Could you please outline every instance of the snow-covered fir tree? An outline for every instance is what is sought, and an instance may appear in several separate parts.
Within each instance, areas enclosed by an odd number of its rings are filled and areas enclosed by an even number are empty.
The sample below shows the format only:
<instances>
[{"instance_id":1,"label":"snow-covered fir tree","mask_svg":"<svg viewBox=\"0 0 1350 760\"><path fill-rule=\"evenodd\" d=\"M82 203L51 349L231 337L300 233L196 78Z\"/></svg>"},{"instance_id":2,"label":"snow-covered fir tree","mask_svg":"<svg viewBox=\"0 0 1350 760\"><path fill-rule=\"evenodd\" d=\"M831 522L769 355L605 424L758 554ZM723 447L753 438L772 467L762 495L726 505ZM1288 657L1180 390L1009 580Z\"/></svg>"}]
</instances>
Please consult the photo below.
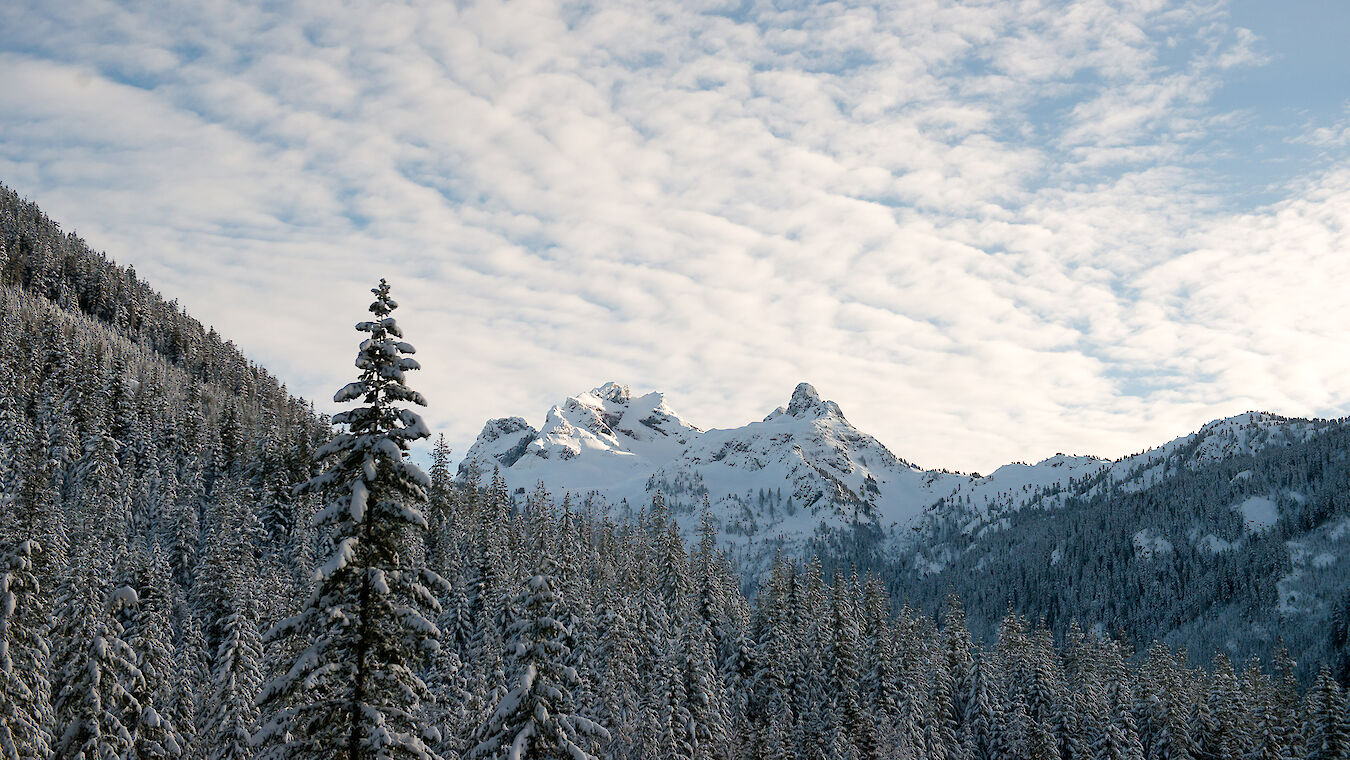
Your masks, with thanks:
<instances>
[{"instance_id":1,"label":"snow-covered fir tree","mask_svg":"<svg viewBox=\"0 0 1350 760\"><path fill-rule=\"evenodd\" d=\"M324 494L329 500L314 521L325 532L331 554L315 572L315 588L303 611L278 623L267 635L268 640L296 637L306 645L289 669L262 688L259 703L269 714L254 740L265 748L263 758L364 760L435 757L427 742L438 739L423 726L423 704L434 700L418 673L437 650L437 594L450 591L442 579L422 563L420 533L428 527L422 510L430 480L407 456L409 443L430 435L421 418L403 404L426 405L422 395L405 385L406 372L419 368L392 314L398 304L390 297L388 284L381 280L369 309L375 319L359 323L356 329L370 336L362 341L356 361L360 377L337 392L335 402L360 401L362 405L334 416L333 421L348 428L317 452L330 462L328 468L305 485L305 490Z\"/></svg>"},{"instance_id":2,"label":"snow-covered fir tree","mask_svg":"<svg viewBox=\"0 0 1350 760\"><path fill-rule=\"evenodd\" d=\"M509 628L506 649L509 688L479 731L480 740L467 755L470 759L495 760L524 760L528 758L568 758L586 760L594 757L589 748L594 741L609 739L609 731L592 720L576 712L574 693L580 683L576 669L566 664L571 654L567 641L570 632L564 622L565 608L553 586L554 582L547 571L532 576L527 580L514 605L518 611Z\"/></svg>"},{"instance_id":3,"label":"snow-covered fir tree","mask_svg":"<svg viewBox=\"0 0 1350 760\"><path fill-rule=\"evenodd\" d=\"M259 616L263 607L253 580L262 567L251 547L261 531L251 530L255 523L248 518L236 490L221 499L222 518L208 544L208 554L216 559L213 602L219 618L212 626L221 640L211 662L210 684L202 706L208 728L204 740L209 760L246 760L253 756L252 733L258 729L259 713L255 705L262 679L262 651Z\"/></svg>"},{"instance_id":4,"label":"snow-covered fir tree","mask_svg":"<svg viewBox=\"0 0 1350 760\"><path fill-rule=\"evenodd\" d=\"M1329 667L1324 667L1319 673L1316 681L1306 697L1305 724L1304 736L1306 740L1307 760L1345 760L1350 757L1350 715L1347 711L1347 702L1343 689L1333 678Z\"/></svg>"},{"instance_id":5,"label":"snow-covered fir tree","mask_svg":"<svg viewBox=\"0 0 1350 760\"><path fill-rule=\"evenodd\" d=\"M249 602L247 589L238 587L231 604L231 611L221 623L223 637L215 658L211 687L205 707L209 730L205 738L210 760L247 760L253 756L252 735L258 725L258 712L254 703L260 685L261 661L261 643L256 620L255 604Z\"/></svg>"},{"instance_id":6,"label":"snow-covered fir tree","mask_svg":"<svg viewBox=\"0 0 1350 760\"><path fill-rule=\"evenodd\" d=\"M117 760L131 753L135 745L138 723L148 705L136 698L145 692L145 680L136 663L136 653L126 641L117 615L137 604L137 593L128 586L112 587L110 565L85 553L78 558L58 607L56 636L61 644L56 656L52 685L54 714L54 757L64 760Z\"/></svg>"},{"instance_id":7,"label":"snow-covered fir tree","mask_svg":"<svg viewBox=\"0 0 1350 760\"><path fill-rule=\"evenodd\" d=\"M41 550L35 541L30 540L14 543L5 536L0 537L0 590L0 757L4 760L30 760L47 757L51 751L51 725L50 686L47 680L49 657L46 626L33 620L28 610L40 601L42 590L33 568L33 556ZM0 493L0 509L7 509L4 495Z\"/></svg>"}]
</instances>

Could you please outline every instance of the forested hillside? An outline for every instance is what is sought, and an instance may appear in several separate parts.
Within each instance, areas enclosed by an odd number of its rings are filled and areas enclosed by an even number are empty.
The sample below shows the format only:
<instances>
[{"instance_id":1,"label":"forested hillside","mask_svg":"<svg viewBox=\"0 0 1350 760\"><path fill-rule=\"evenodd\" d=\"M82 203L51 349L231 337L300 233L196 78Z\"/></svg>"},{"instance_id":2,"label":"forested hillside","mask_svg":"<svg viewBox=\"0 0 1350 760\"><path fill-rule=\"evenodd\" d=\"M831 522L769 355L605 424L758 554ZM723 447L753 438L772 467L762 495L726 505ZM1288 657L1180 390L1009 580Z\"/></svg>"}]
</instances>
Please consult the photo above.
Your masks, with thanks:
<instances>
[{"instance_id":1,"label":"forested hillside","mask_svg":"<svg viewBox=\"0 0 1350 760\"><path fill-rule=\"evenodd\" d=\"M0 198L0 395L0 758L296 758L564 758L814 759L1347 758L1350 747L1344 691L1325 670L1304 690L1284 649L1236 665L1220 654L1203 670L1164 645L1140 646L1053 620L1055 630L1010 610L988 647L971 636L958 598L945 599L937 614L897 605L881 577L823 570L819 562L778 561L748 600L706 514L695 545L687 547L659 492L635 520L617 524L539 486L516 504L500 473L482 490L457 484L443 441L425 474L408 457L408 444L430 434L412 409L428 401L406 384L417 364L391 313L397 306L383 282L360 332L356 377L334 400L356 404L329 423L218 337L7 191Z\"/></svg>"},{"instance_id":2,"label":"forested hillside","mask_svg":"<svg viewBox=\"0 0 1350 760\"><path fill-rule=\"evenodd\" d=\"M1203 657L1219 649L1238 659L1269 650L1280 638L1294 655L1302 679L1312 678L1320 664L1330 664L1342 683L1350 678L1350 427L1343 421L1303 421L1252 413L1222 422L1242 445L1214 451L1218 435L1201 435L1123 461L1071 483L1018 496L1024 507L972 504L958 494L938 504L912 550L889 573L893 585L915 604L931 610L953 589L966 601L973 628L988 636L1008 606L1044 620L1061 636L1073 621L1119 631L1135 641L1161 639Z\"/></svg>"},{"instance_id":3,"label":"forested hillside","mask_svg":"<svg viewBox=\"0 0 1350 760\"><path fill-rule=\"evenodd\" d=\"M282 614L309 572L314 535L309 526L309 500L292 496L292 485L311 475L313 451L329 437L329 426L268 373L134 276L66 233L10 190L0 189L0 523L9 589L25 601L2 620L10 661L4 698L31 704L37 716L19 756L98 757L100 742L130 736L136 757L221 742L209 699L214 656L245 583L255 622Z\"/></svg>"}]
</instances>

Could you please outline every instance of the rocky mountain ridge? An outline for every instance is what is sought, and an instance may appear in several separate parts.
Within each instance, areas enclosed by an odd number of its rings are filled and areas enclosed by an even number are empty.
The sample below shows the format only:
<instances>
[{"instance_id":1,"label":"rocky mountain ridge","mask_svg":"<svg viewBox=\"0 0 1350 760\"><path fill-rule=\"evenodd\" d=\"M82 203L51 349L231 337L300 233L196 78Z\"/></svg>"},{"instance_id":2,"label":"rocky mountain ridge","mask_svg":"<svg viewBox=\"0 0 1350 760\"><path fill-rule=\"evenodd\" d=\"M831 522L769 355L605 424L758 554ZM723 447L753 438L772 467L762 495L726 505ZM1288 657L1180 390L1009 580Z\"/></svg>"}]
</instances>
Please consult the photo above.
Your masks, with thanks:
<instances>
[{"instance_id":1,"label":"rocky mountain ridge","mask_svg":"<svg viewBox=\"0 0 1350 760\"><path fill-rule=\"evenodd\" d=\"M1071 495L1088 496L1113 489L1135 490L1147 487L1175 469L1304 440L1331 423L1250 412L1209 423L1199 430L1152 449L1114 461L1095 457L1058 454L1036 464L1010 463L985 476L918 468L848 421L840 407L807 383L797 385L788 401L761 420L735 428L703 430L675 413L661 393L633 394L628 387L610 382L553 406L538 430L519 417L490 420L459 466L461 478L482 485L498 470L512 491L523 495L542 481L554 493L567 492L623 514L642 510L658 490L687 529L694 530L706 502L730 550L751 568L761 565L778 549L794 552L823 537L862 530L885 552L912 551L931 555L955 520L967 534L1006 527L1006 515L1027 507L1054 508Z\"/></svg>"}]
</instances>

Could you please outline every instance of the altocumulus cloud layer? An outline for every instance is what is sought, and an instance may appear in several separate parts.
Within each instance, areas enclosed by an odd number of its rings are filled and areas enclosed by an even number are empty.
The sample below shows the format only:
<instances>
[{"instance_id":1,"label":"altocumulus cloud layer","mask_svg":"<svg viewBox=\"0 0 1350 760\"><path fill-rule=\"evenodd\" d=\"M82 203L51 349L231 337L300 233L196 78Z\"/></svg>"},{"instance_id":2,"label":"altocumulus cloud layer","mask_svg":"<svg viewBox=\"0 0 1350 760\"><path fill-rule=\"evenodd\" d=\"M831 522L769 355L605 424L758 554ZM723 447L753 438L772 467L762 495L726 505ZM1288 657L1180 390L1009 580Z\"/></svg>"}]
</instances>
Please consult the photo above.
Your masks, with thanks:
<instances>
[{"instance_id":1,"label":"altocumulus cloud layer","mask_svg":"<svg viewBox=\"0 0 1350 760\"><path fill-rule=\"evenodd\" d=\"M982 469L1065 450L1118 455L1248 408L1333 417L1350 412L1347 120L1302 117L1297 131L1274 140L1277 170L1257 203L1241 184L1263 115L1221 106L1216 95L1235 77L1268 64L1272 54L1221 5L1203 3L702 2L301 3L263 10L250 4L18 0L0 6L0 178L188 306L310 397L325 400L346 378L366 289L381 275L394 282L409 338L422 349L431 420L463 450L487 416L540 413L563 396L611 379L669 392L672 406L703 427L742 424L785 402L794 383L807 379L896 451L926 465Z\"/></svg>"}]
</instances>

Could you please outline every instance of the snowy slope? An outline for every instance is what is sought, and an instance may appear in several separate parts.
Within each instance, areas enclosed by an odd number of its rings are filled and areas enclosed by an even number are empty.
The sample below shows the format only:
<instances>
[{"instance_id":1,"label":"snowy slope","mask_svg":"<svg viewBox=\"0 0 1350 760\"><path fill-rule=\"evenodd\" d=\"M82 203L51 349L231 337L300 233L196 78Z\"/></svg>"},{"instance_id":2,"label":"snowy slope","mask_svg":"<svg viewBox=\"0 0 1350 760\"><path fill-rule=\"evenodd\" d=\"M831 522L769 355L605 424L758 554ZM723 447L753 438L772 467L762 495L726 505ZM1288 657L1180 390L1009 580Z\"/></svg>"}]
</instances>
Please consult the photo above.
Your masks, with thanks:
<instances>
[{"instance_id":1,"label":"snowy slope","mask_svg":"<svg viewBox=\"0 0 1350 760\"><path fill-rule=\"evenodd\" d=\"M1027 508L1057 508L1070 496L1146 488L1172 470L1306 440L1322 423L1251 412L1214 422L1156 448L1112 462L1098 457L1058 454L1036 464L1012 463L982 477L918 469L851 424L836 403L823 399L809 383L798 384L787 403L759 421L735 428L702 430L671 409L660 392L634 396L628 388L612 382L570 398L549 410L539 430L518 417L490 420L460 465L461 478L484 484L498 468L513 493L525 494L542 481L554 493L568 492L606 506L620 517L646 507L660 490L680 522L692 532L706 499L729 547L750 566L759 565L777 549L795 550L822 530L864 527L893 548L914 547L933 572L944 566L943 547L953 531L972 536L1005 527L1009 514Z\"/></svg>"},{"instance_id":2,"label":"snowy slope","mask_svg":"<svg viewBox=\"0 0 1350 760\"><path fill-rule=\"evenodd\" d=\"M1157 447L1113 461L1091 456L1056 455L1034 465L1019 463L1005 465L986 477L971 478L960 484L931 510L932 519L920 529L926 534L932 533L936 522L960 522L960 531L969 535L1000 527L1007 514L1027 507L1055 508L1071 495L1096 495L1116 488L1135 492L1156 483L1177 467L1194 469L1206 463L1237 456L1257 454L1266 449L1304 441L1327 425L1321 421L1286 418L1263 412L1250 412L1210 422L1194 432Z\"/></svg>"},{"instance_id":3,"label":"snowy slope","mask_svg":"<svg viewBox=\"0 0 1350 760\"><path fill-rule=\"evenodd\" d=\"M854 428L834 402L822 399L810 384L798 384L787 403L759 421L741 427L703 431L679 417L658 392L635 397L625 387L611 382L552 407L538 431L519 418L490 420L460 466L461 477L484 484L496 467L514 492L530 491L541 480L555 493L595 494L613 509L634 511L649 504L654 492L661 491L680 521L690 528L697 522L705 497L730 544L792 548L816 533L822 524L828 528L863 523L891 532L911 523L929 506L949 492L967 476L921 470L897 457L873 437Z\"/></svg>"},{"instance_id":4,"label":"snowy slope","mask_svg":"<svg viewBox=\"0 0 1350 760\"><path fill-rule=\"evenodd\" d=\"M964 529L968 532L987 522L995 521L1008 512L1033 504L1048 506L1064 493L1073 491L1075 484L1100 475L1110 469L1110 461L1095 457L1058 454L1036 464L1014 463L1002 466L987 476L970 478L956 486L935 511L948 515L959 513L969 518Z\"/></svg>"},{"instance_id":5,"label":"snowy slope","mask_svg":"<svg viewBox=\"0 0 1350 760\"><path fill-rule=\"evenodd\" d=\"M939 497L949 492L963 476L921 470L897 457L876 439L852 426L835 402L822 400L810 384L798 384L788 404L775 410L763 420L738 428L708 431L676 458L655 472L649 485L672 495L680 504L696 508L692 499L705 493L728 532L764 540L794 540L808 536L822 523L831 526L868 523L887 529L908 524Z\"/></svg>"},{"instance_id":6,"label":"snowy slope","mask_svg":"<svg viewBox=\"0 0 1350 760\"><path fill-rule=\"evenodd\" d=\"M1287 446L1304 441L1327 425L1324 421L1280 417L1266 412L1248 412L1208 423L1195 432L1148 451L1118 460L1110 469L1110 481L1129 489L1142 489L1154 483L1171 468L1180 467L1196 468L1206 463L1237 456L1256 454L1269 448Z\"/></svg>"},{"instance_id":7,"label":"snowy slope","mask_svg":"<svg viewBox=\"0 0 1350 760\"><path fill-rule=\"evenodd\" d=\"M646 481L653 472L678 456L702 435L702 431L686 422L665 404L663 393L651 393L634 398L626 386L610 383L572 397L548 411L544 424L538 431L518 417L489 420L459 467L461 477L485 482L495 468L499 468L511 488L530 488L542 480L555 492L569 491L581 494L597 491L616 504L626 498L632 503L646 502Z\"/></svg>"},{"instance_id":8,"label":"snowy slope","mask_svg":"<svg viewBox=\"0 0 1350 760\"><path fill-rule=\"evenodd\" d=\"M1341 651L1350 663L1350 650L1332 636L1332 620L1350 607L1346 581L1350 558L1350 510L1344 497L1350 478L1350 420L1307 420L1250 412L1206 424L1193 433L1116 462L1059 456L1035 465L1014 465L964 483L926 515L909 542L892 548L889 582L904 588L915 605L932 610L952 591L964 598L970 627L990 633L1010 604L1032 617L1047 617L1061 633L1070 620L1105 630L1123 630L1135 641L1157 639L1192 652L1225 648L1234 661L1268 653L1275 640L1281 637L1298 659L1326 659L1330 651Z\"/></svg>"}]
</instances>

